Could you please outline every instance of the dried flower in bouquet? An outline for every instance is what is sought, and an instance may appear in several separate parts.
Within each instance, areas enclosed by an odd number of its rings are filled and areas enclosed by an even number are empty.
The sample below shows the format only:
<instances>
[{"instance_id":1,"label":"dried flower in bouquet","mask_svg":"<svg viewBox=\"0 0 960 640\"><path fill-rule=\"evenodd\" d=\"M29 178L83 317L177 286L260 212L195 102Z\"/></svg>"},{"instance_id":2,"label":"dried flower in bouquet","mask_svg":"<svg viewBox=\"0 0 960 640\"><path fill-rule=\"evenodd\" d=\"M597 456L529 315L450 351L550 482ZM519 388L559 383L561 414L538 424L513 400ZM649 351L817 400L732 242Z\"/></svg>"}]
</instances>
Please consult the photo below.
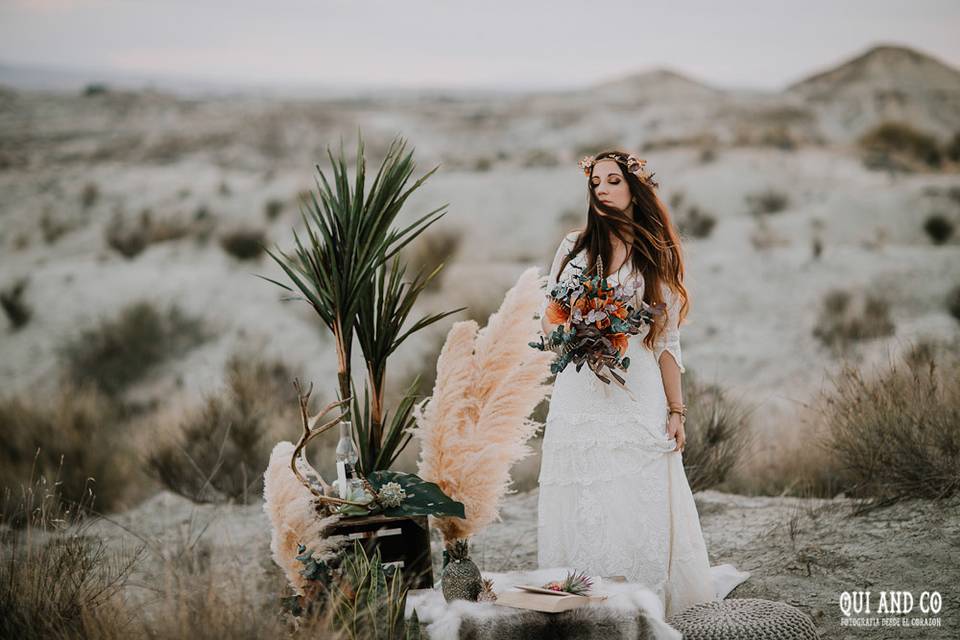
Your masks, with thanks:
<instances>
[{"instance_id":1,"label":"dried flower in bouquet","mask_svg":"<svg viewBox=\"0 0 960 640\"><path fill-rule=\"evenodd\" d=\"M548 322L559 325L545 339L541 336L540 341L528 343L531 347L544 351L554 351L557 355L550 367L551 373L557 374L573 363L579 373L585 363L600 380L607 384L611 382L605 372L614 378L619 386L624 387L624 379L615 370L628 370L630 359L626 354L630 336L640 333L644 326L652 324L657 316L665 312L665 304L651 306L642 301L634 301L639 282L635 280L613 286L602 274L602 260L598 260L597 274L588 274L583 270L556 284L550 292L545 314Z\"/></svg>"}]
</instances>

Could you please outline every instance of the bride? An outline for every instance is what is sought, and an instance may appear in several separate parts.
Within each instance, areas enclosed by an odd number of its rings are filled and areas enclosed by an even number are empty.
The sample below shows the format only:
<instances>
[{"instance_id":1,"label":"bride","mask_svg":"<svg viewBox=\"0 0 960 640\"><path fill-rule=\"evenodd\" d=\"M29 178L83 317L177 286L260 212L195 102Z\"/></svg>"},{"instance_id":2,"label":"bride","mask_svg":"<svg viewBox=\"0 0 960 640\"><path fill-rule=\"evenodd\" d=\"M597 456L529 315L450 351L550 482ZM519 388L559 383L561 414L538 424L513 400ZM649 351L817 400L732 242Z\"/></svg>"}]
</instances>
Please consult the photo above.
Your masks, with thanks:
<instances>
[{"instance_id":1,"label":"bride","mask_svg":"<svg viewBox=\"0 0 960 640\"><path fill-rule=\"evenodd\" d=\"M722 598L750 575L729 565L710 566L694 500L682 465L686 410L681 391L682 362L678 326L687 314L688 298L683 282L684 266L678 235L655 190L657 186L644 161L620 151L609 151L579 161L588 180L589 204L585 229L569 233L560 244L552 264L547 291L582 268L596 273L598 257L611 285L637 281L636 297L650 304L667 303L667 314L652 327L630 337L626 354L631 358L627 372L620 371L632 396L619 387L603 383L585 366L579 373L572 364L556 376L543 440L538 511L538 564L540 568L564 567L600 576L623 575L628 581L642 583L659 596L667 617L697 603ZM540 312L543 333L548 336L563 319L551 313L546 296Z\"/></svg>"}]
</instances>

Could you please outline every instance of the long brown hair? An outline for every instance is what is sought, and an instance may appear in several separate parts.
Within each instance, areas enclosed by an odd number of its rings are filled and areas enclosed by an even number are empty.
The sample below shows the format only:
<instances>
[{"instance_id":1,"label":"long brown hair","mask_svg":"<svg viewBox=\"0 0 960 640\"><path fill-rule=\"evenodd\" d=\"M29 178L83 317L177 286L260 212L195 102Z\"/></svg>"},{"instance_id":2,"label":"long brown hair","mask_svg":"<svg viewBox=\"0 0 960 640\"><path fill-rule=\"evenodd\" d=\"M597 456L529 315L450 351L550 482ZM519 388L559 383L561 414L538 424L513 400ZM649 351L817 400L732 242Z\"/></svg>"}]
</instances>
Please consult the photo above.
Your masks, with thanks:
<instances>
[{"instance_id":1,"label":"long brown hair","mask_svg":"<svg viewBox=\"0 0 960 640\"><path fill-rule=\"evenodd\" d=\"M620 158L626 158L628 154L620 150L608 150L596 155L595 160L607 159L616 161L629 187L632 203L632 217L597 200L592 181L592 170L587 179L589 203L586 228L581 230L570 253L561 261L560 272L573 257L586 248L588 273L596 271L598 256L602 257L605 275L611 275L613 247L610 239L611 233L631 248L630 257L634 272L642 275L644 282L643 300L652 306L662 302L661 282L681 298L678 316L678 326L689 313L689 297L683 282L685 268L679 235L664 204L650 186L628 170ZM643 342L650 350L665 328L666 315L651 327ZM601 210L607 217L598 215Z\"/></svg>"}]
</instances>

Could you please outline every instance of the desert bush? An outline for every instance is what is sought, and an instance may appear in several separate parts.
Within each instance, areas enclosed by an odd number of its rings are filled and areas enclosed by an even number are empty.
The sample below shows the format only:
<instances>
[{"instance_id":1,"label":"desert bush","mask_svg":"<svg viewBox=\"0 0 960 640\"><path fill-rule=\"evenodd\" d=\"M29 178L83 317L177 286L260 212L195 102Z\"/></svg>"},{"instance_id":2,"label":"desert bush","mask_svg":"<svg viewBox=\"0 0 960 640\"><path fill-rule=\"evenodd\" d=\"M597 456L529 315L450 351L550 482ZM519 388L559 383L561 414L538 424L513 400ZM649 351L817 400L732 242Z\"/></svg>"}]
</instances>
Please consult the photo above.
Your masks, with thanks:
<instances>
[{"instance_id":1,"label":"desert bush","mask_svg":"<svg viewBox=\"0 0 960 640\"><path fill-rule=\"evenodd\" d=\"M740 403L731 399L726 391L717 384L701 384L692 371L682 376L683 397L689 408L685 426L687 444L684 453L684 467L693 492L708 489L725 482L740 462L740 457L750 446L750 410Z\"/></svg>"},{"instance_id":2,"label":"desert bush","mask_svg":"<svg viewBox=\"0 0 960 640\"><path fill-rule=\"evenodd\" d=\"M948 293L946 301L946 306L949 313L960 323L960 285L957 285Z\"/></svg>"},{"instance_id":3,"label":"desert bush","mask_svg":"<svg viewBox=\"0 0 960 640\"><path fill-rule=\"evenodd\" d=\"M140 301L124 307L115 318L103 318L94 326L83 330L77 335L66 339L58 350L63 363L67 379L78 384L90 383L109 396L116 396L141 379L159 364L193 348L211 337L200 319L186 314L174 304L165 311L158 311L151 302Z\"/></svg>"},{"instance_id":4,"label":"desert bush","mask_svg":"<svg viewBox=\"0 0 960 640\"><path fill-rule=\"evenodd\" d=\"M90 528L98 521L86 515L86 509L65 508L45 485L24 492L30 501L17 505L15 512L4 511L0 526L0 638L96 638L100 640L201 638L228 640L289 637L338 638L328 620L301 620L293 636L273 599L265 601L248 585L235 583L241 559L211 564L211 542L202 539L206 528L196 534L192 517L189 527L178 526L179 539L151 539L138 533L141 545L115 545ZM30 517L26 528L11 527L11 518L19 519ZM150 593L146 600L130 596L130 591L143 592L145 586Z\"/></svg>"},{"instance_id":5,"label":"desert bush","mask_svg":"<svg viewBox=\"0 0 960 640\"><path fill-rule=\"evenodd\" d=\"M834 455L847 476L846 494L864 499L866 508L890 504L900 500L917 498L936 499L947 498L960 491L960 362L956 345L934 344L921 342L871 377L867 377L856 367L846 364L839 373L831 377L832 388L823 397L823 420L828 423L826 449Z\"/></svg>"},{"instance_id":6,"label":"desert bush","mask_svg":"<svg viewBox=\"0 0 960 640\"><path fill-rule=\"evenodd\" d=\"M445 272L455 257L462 241L462 234L452 229L429 229L401 250L401 259L407 263L405 278L410 279L422 268L425 274L429 274L441 264L445 265L428 284L425 290L437 290L442 288Z\"/></svg>"},{"instance_id":7,"label":"desert bush","mask_svg":"<svg viewBox=\"0 0 960 640\"><path fill-rule=\"evenodd\" d=\"M110 91L109 87L105 84L101 83L90 83L85 86L81 92L84 97L88 97L108 94Z\"/></svg>"},{"instance_id":8,"label":"desert bush","mask_svg":"<svg viewBox=\"0 0 960 640\"><path fill-rule=\"evenodd\" d=\"M92 521L87 515L88 502L67 506L60 500L57 489L43 478L4 496L0 521L0 637L27 640L46 638L79 638L100 637L100 631L108 628L119 629L123 623L117 603L120 592L143 551L142 547L129 550L109 550L102 537L92 535L87 531Z\"/></svg>"},{"instance_id":9,"label":"desert bush","mask_svg":"<svg viewBox=\"0 0 960 640\"><path fill-rule=\"evenodd\" d=\"M543 167L547 168L559 166L560 161L556 153L545 149L534 149L527 153L522 162L523 167L534 168Z\"/></svg>"},{"instance_id":10,"label":"desert bush","mask_svg":"<svg viewBox=\"0 0 960 640\"><path fill-rule=\"evenodd\" d=\"M100 193L97 184L91 182L86 184L83 188L80 199L82 207L86 209L91 207L98 201Z\"/></svg>"},{"instance_id":11,"label":"desert bush","mask_svg":"<svg viewBox=\"0 0 960 640\"><path fill-rule=\"evenodd\" d=\"M759 143L764 146L770 146L785 151L792 151L796 149L798 145L797 141L787 126L778 126L766 130L759 136Z\"/></svg>"},{"instance_id":12,"label":"desert bush","mask_svg":"<svg viewBox=\"0 0 960 640\"><path fill-rule=\"evenodd\" d=\"M717 222L716 218L711 214L701 210L698 206L694 205L689 207L678 216L677 223L678 228L681 234L689 237L701 239L709 237Z\"/></svg>"},{"instance_id":13,"label":"desert bush","mask_svg":"<svg viewBox=\"0 0 960 640\"><path fill-rule=\"evenodd\" d=\"M939 167L942 163L942 153L937 141L933 136L915 129L906 123L894 122L887 122L879 124L862 135L858 143L865 154L864 160L868 167L875 168L909 169L917 163L929 167Z\"/></svg>"},{"instance_id":14,"label":"desert bush","mask_svg":"<svg viewBox=\"0 0 960 640\"><path fill-rule=\"evenodd\" d=\"M24 300L24 294L29 281L27 278L20 278L9 286L0 291L0 304L14 330L18 329L26 325L32 317L32 310Z\"/></svg>"},{"instance_id":15,"label":"desert bush","mask_svg":"<svg viewBox=\"0 0 960 640\"><path fill-rule=\"evenodd\" d=\"M482 157L475 159L472 166L473 170L477 172L486 172L492 169L493 165L493 160L487 157Z\"/></svg>"},{"instance_id":16,"label":"desert bush","mask_svg":"<svg viewBox=\"0 0 960 640\"><path fill-rule=\"evenodd\" d=\"M73 226L54 216L49 208L43 211L40 218L40 228L42 237L47 244L54 244L64 235L72 230Z\"/></svg>"},{"instance_id":17,"label":"desert bush","mask_svg":"<svg viewBox=\"0 0 960 640\"><path fill-rule=\"evenodd\" d=\"M685 147L692 148L715 147L719 141L715 135L708 133L700 133L687 136L667 137L649 140L645 142L641 145L641 149L645 152L667 149L681 148ZM620 146L617 144L611 144L608 148Z\"/></svg>"},{"instance_id":18,"label":"desert bush","mask_svg":"<svg viewBox=\"0 0 960 640\"><path fill-rule=\"evenodd\" d=\"M952 137L945 147L944 153L948 159L954 162L960 162L960 131L957 131Z\"/></svg>"},{"instance_id":19,"label":"desert bush","mask_svg":"<svg viewBox=\"0 0 960 640\"><path fill-rule=\"evenodd\" d=\"M716 218L711 214L702 210L699 206L692 204L686 206L686 193L680 189L669 196L669 208L673 215L680 233L687 236L697 238L705 238L709 236L716 224Z\"/></svg>"},{"instance_id":20,"label":"desert bush","mask_svg":"<svg viewBox=\"0 0 960 640\"><path fill-rule=\"evenodd\" d=\"M284 203L282 200L274 198L267 201L264 206L264 215L271 222L276 220L282 212L284 207Z\"/></svg>"},{"instance_id":21,"label":"desert bush","mask_svg":"<svg viewBox=\"0 0 960 640\"><path fill-rule=\"evenodd\" d=\"M772 189L768 189L762 192L747 195L745 199L750 211L751 215L757 216L778 213L788 208L790 201L789 196L785 193Z\"/></svg>"},{"instance_id":22,"label":"desert bush","mask_svg":"<svg viewBox=\"0 0 960 640\"><path fill-rule=\"evenodd\" d=\"M267 241L265 232L261 229L251 228L237 228L222 235L220 239L221 246L227 253L240 260L258 259L262 254Z\"/></svg>"},{"instance_id":23,"label":"desert bush","mask_svg":"<svg viewBox=\"0 0 960 640\"><path fill-rule=\"evenodd\" d=\"M0 399L0 431L5 435L0 442L0 488L17 494L22 486L28 486L35 480L45 481L48 487L56 487L57 494L65 500L78 503L95 496L97 509L103 511L112 510L121 502L133 471L127 460L121 423L111 402L94 389L64 385L50 396L37 398L14 395Z\"/></svg>"},{"instance_id":24,"label":"desert bush","mask_svg":"<svg viewBox=\"0 0 960 640\"><path fill-rule=\"evenodd\" d=\"M950 239L953 234L955 226L952 221L942 214L934 213L927 217L924 224L924 230L933 243L938 245L946 243Z\"/></svg>"},{"instance_id":25,"label":"desert bush","mask_svg":"<svg viewBox=\"0 0 960 640\"><path fill-rule=\"evenodd\" d=\"M208 232L214 222L210 216L195 217L192 222L176 215L156 217L151 209L146 208L141 211L136 223L130 220L119 210L115 212L111 221L105 230L106 244L127 258L133 258L153 244L181 239L193 235L200 236Z\"/></svg>"},{"instance_id":26,"label":"desert bush","mask_svg":"<svg viewBox=\"0 0 960 640\"><path fill-rule=\"evenodd\" d=\"M285 426L288 434L299 422L296 396L291 381L298 375L281 362L265 360L251 352L237 352L229 359L226 366L226 386L224 390L207 397L201 407L189 413L171 440L160 445L147 456L148 468L161 483L172 491L198 502L236 500L244 503L262 493L261 478L279 429Z\"/></svg>"},{"instance_id":27,"label":"desert bush","mask_svg":"<svg viewBox=\"0 0 960 640\"><path fill-rule=\"evenodd\" d=\"M132 226L125 221L123 213L119 210L114 213L113 218L105 230L105 238L108 245L126 258L130 259L140 254L148 245L147 233L145 229Z\"/></svg>"},{"instance_id":28,"label":"desert bush","mask_svg":"<svg viewBox=\"0 0 960 640\"><path fill-rule=\"evenodd\" d=\"M826 346L836 351L841 351L854 343L891 335L895 332L895 326L890 316L888 300L877 294L866 294L859 304L854 304L853 296L847 291L835 289L828 292L823 299L817 323L812 334Z\"/></svg>"}]
</instances>

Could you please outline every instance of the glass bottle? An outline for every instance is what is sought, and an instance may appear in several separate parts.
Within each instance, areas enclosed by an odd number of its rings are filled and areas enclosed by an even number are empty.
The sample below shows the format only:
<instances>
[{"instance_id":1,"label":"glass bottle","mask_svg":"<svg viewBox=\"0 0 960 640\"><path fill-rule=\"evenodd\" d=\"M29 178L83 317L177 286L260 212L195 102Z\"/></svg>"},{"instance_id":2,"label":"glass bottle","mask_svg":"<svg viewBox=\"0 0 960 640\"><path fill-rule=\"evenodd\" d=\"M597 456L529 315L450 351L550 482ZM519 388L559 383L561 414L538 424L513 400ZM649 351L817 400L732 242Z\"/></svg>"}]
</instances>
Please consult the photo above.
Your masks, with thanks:
<instances>
[{"instance_id":1,"label":"glass bottle","mask_svg":"<svg viewBox=\"0 0 960 640\"><path fill-rule=\"evenodd\" d=\"M337 484L340 497L346 499L350 499L350 491L360 483L356 475L355 468L359 456L352 438L352 421L341 421L339 425L339 440L337 444L336 451Z\"/></svg>"}]
</instances>

